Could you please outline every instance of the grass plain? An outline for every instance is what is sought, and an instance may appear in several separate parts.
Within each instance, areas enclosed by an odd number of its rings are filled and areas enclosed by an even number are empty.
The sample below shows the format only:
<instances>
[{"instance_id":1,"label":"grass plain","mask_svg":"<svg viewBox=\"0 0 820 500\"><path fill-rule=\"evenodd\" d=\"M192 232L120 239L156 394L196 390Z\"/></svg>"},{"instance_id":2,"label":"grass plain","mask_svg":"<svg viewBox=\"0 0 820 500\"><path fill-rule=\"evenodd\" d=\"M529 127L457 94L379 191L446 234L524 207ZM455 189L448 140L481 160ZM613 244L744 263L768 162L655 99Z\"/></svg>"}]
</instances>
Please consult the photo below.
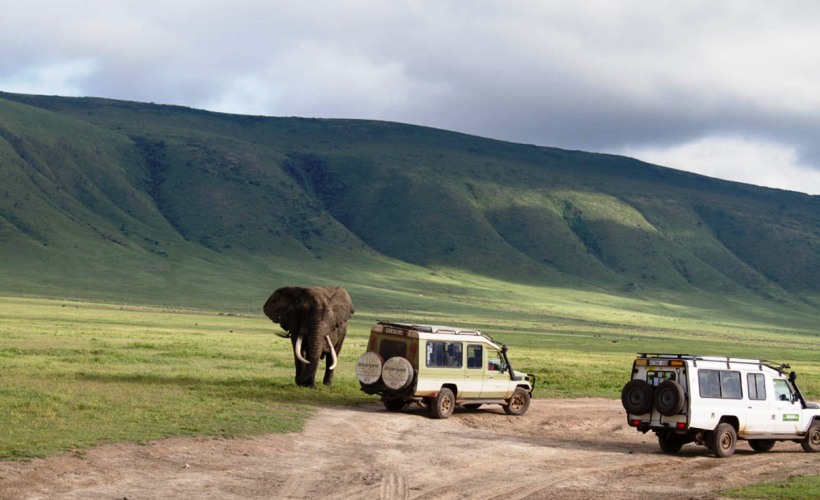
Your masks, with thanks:
<instances>
[{"instance_id":1,"label":"grass plain","mask_svg":"<svg viewBox=\"0 0 820 500\"><path fill-rule=\"evenodd\" d=\"M686 352L756 357L791 363L801 376L801 386L810 399L820 397L820 339L811 332L737 320L698 317L694 310L668 310L665 315L640 310L639 304L608 304L593 293L567 292L542 301L539 315L520 314L531 307L520 296L469 308L469 316L465 314L466 305L440 298L452 312L425 313L428 297L406 295L407 309L388 318L384 312L360 308L351 322L333 387L307 391L292 384L293 364L289 341L274 334L279 328L260 314L207 310L166 308L15 297L0 297L0 430L0 459L35 457L117 441L145 441L168 436L235 436L298 430L316 404L361 404L374 399L359 392L352 365L364 349L370 326L377 318L463 325L465 319L508 346L514 367L537 375L536 397L576 397L595 396L617 398L628 375L629 363L636 352Z\"/></svg>"},{"instance_id":2,"label":"grass plain","mask_svg":"<svg viewBox=\"0 0 820 500\"><path fill-rule=\"evenodd\" d=\"M800 500L812 498L816 498L820 487L820 477L816 476L809 477L805 476L796 476L786 481L768 482L720 491L721 495L732 498L761 499L786 500Z\"/></svg>"}]
</instances>

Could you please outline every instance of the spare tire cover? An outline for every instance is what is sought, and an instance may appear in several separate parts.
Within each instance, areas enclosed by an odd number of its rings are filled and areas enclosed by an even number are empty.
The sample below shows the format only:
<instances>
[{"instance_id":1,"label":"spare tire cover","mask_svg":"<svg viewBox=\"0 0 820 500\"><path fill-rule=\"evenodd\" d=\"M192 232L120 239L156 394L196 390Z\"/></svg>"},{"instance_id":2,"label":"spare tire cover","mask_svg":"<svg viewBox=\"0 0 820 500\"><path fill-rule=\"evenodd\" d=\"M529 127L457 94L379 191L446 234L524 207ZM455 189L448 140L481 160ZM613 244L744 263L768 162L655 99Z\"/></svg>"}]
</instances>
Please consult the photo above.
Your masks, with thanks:
<instances>
[{"instance_id":1,"label":"spare tire cover","mask_svg":"<svg viewBox=\"0 0 820 500\"><path fill-rule=\"evenodd\" d=\"M374 352L366 352L360 356L355 365L355 370L357 377L362 384L369 385L376 383L380 378L382 370L382 360L381 356Z\"/></svg>"},{"instance_id":2,"label":"spare tire cover","mask_svg":"<svg viewBox=\"0 0 820 500\"><path fill-rule=\"evenodd\" d=\"M413 381L414 371L412 365L407 359L399 356L395 356L387 360L384 364L382 371L382 378L385 385L392 390L398 390L406 388Z\"/></svg>"},{"instance_id":3,"label":"spare tire cover","mask_svg":"<svg viewBox=\"0 0 820 500\"><path fill-rule=\"evenodd\" d=\"M653 398L653 389L645 380L635 379L627 383L623 388L621 396L622 403L627 412L631 414L642 415L650 412L652 408Z\"/></svg>"}]
</instances>

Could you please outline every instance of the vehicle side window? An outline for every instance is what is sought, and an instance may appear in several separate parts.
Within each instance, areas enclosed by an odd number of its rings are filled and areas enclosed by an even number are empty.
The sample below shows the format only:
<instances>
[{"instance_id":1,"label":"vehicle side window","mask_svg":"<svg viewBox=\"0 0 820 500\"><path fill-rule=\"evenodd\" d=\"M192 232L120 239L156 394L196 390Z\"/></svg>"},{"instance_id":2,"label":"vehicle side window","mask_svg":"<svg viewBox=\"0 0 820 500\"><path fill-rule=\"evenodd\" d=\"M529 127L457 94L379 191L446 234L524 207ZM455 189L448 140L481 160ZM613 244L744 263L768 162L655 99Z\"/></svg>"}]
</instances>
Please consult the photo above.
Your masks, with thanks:
<instances>
[{"instance_id":1,"label":"vehicle side window","mask_svg":"<svg viewBox=\"0 0 820 500\"><path fill-rule=\"evenodd\" d=\"M725 399L742 399L741 377L740 372L730 371L720 371L721 393L721 397Z\"/></svg>"},{"instance_id":2,"label":"vehicle side window","mask_svg":"<svg viewBox=\"0 0 820 500\"><path fill-rule=\"evenodd\" d=\"M774 382L775 399L781 401L792 401L792 394L788 384L786 380L782 379L775 379Z\"/></svg>"},{"instance_id":3,"label":"vehicle side window","mask_svg":"<svg viewBox=\"0 0 820 500\"><path fill-rule=\"evenodd\" d=\"M725 370L712 370L702 369L698 371L699 385L699 390L701 398L742 399L741 379L740 372Z\"/></svg>"},{"instance_id":4,"label":"vehicle side window","mask_svg":"<svg viewBox=\"0 0 820 500\"><path fill-rule=\"evenodd\" d=\"M467 349L467 367L471 369L481 369L483 366L483 349L482 345L478 344L468 344Z\"/></svg>"},{"instance_id":5,"label":"vehicle side window","mask_svg":"<svg viewBox=\"0 0 820 500\"><path fill-rule=\"evenodd\" d=\"M747 376L747 383L749 399L752 400L766 400L765 378L763 374L759 373L749 373Z\"/></svg>"},{"instance_id":6,"label":"vehicle side window","mask_svg":"<svg viewBox=\"0 0 820 500\"><path fill-rule=\"evenodd\" d=\"M426 362L428 367L461 368L463 364L462 356L463 348L461 342L428 341L427 345Z\"/></svg>"},{"instance_id":7,"label":"vehicle side window","mask_svg":"<svg viewBox=\"0 0 820 500\"><path fill-rule=\"evenodd\" d=\"M384 360L397 356L406 358L407 348L406 344L400 341L389 339L382 339L380 344L379 353Z\"/></svg>"}]
</instances>

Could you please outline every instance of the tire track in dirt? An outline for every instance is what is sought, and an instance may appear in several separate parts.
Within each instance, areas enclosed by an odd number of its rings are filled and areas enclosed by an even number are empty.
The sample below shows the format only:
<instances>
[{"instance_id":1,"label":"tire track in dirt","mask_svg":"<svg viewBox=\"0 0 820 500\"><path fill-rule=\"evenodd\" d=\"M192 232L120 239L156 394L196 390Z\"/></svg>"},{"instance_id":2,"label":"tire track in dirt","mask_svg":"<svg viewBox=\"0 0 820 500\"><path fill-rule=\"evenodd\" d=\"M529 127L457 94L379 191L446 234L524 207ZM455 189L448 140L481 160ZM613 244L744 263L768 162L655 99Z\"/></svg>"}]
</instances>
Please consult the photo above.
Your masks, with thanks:
<instances>
[{"instance_id":1,"label":"tire track in dirt","mask_svg":"<svg viewBox=\"0 0 820 500\"><path fill-rule=\"evenodd\" d=\"M741 441L736 455L728 459L713 458L704 447L686 445L678 455L662 454L652 434L643 435L628 427L619 400L583 399L575 400L535 400L524 417L509 417L496 405L472 411L458 409L450 419L434 420L419 408L393 414L380 406L319 408L300 434L270 435L234 440L173 438L143 446L126 443L99 447L82 453L26 462L0 462L0 499L71 498L286 498L290 499L321 498L447 499L464 498L548 498L552 500L598 497L615 498L716 498L715 491L722 487L787 478L796 475L820 475L820 456L803 452L797 443L778 443L770 453L755 453Z\"/></svg>"}]
</instances>

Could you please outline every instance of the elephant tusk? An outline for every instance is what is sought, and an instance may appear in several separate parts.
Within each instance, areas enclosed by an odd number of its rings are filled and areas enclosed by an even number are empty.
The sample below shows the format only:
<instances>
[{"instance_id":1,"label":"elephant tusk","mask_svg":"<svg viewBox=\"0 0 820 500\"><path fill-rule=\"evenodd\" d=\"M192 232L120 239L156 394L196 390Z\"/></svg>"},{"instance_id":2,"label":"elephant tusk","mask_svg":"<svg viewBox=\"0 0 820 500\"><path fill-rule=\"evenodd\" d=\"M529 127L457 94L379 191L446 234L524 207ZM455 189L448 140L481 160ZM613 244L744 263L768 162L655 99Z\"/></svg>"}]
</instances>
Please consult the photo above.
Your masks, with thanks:
<instances>
[{"instance_id":1,"label":"elephant tusk","mask_svg":"<svg viewBox=\"0 0 820 500\"><path fill-rule=\"evenodd\" d=\"M332 359L332 365L327 369L330 371L334 370L337 364L337 356L333 345L329 336L326 336L326 339L330 348L330 351Z\"/></svg>"},{"instance_id":2,"label":"elephant tusk","mask_svg":"<svg viewBox=\"0 0 820 500\"><path fill-rule=\"evenodd\" d=\"M294 347L294 353L297 359L302 362L306 364L310 364L310 361L304 358L301 353L302 339L301 333L297 338L296 343Z\"/></svg>"}]
</instances>

